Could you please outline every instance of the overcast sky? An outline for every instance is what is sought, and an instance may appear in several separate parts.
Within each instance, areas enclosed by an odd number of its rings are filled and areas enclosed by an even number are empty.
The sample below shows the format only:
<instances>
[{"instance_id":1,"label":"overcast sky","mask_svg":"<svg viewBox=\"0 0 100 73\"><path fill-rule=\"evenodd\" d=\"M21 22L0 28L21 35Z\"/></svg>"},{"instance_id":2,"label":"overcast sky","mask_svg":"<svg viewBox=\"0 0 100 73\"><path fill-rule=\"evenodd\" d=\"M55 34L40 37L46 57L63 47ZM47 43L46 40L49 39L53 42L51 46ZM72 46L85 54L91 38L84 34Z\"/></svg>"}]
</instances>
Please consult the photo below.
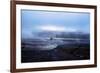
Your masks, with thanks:
<instances>
[{"instance_id":1,"label":"overcast sky","mask_svg":"<svg viewBox=\"0 0 100 73\"><path fill-rule=\"evenodd\" d=\"M31 36L33 31L35 34L36 32L43 31L51 31L66 32L80 32L89 33L90 27L89 29L90 25L90 14L88 13L70 12L64 12L58 11L60 12L52 11L44 11L40 10L42 11L38 10L39 11L35 10L21 10L21 24L22 32L22 36L29 35Z\"/></svg>"}]
</instances>

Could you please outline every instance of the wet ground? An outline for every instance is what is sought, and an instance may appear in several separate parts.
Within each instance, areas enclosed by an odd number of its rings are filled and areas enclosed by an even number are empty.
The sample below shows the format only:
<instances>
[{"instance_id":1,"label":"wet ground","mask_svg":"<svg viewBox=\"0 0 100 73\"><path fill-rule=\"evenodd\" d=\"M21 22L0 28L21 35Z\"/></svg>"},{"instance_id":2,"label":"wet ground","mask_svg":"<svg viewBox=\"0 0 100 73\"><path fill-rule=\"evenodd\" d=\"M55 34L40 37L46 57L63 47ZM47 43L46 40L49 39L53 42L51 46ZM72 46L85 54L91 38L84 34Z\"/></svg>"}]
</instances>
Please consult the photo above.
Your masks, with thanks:
<instances>
[{"instance_id":1,"label":"wet ground","mask_svg":"<svg viewBox=\"0 0 100 73\"><path fill-rule=\"evenodd\" d=\"M68 45L58 45L57 47L51 50L27 50L29 49L26 50L22 49L21 52L21 61L22 63L33 62L42 62L57 61L62 61L67 60L65 61L74 60L83 60L90 59L90 49L89 44L81 44L79 45L74 45L77 47L73 47L73 45L72 47L68 47ZM69 45L70 46L72 45Z\"/></svg>"}]
</instances>

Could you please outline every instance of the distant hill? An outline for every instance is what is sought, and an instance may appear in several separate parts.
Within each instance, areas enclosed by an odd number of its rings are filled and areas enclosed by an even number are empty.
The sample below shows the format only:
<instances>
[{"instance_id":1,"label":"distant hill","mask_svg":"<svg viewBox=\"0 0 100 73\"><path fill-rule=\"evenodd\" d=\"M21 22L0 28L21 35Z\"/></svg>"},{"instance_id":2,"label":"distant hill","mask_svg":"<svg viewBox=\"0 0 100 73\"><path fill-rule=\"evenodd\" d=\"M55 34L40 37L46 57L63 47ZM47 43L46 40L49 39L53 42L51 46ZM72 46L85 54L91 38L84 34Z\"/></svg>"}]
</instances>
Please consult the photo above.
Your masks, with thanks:
<instances>
[{"instance_id":1,"label":"distant hill","mask_svg":"<svg viewBox=\"0 0 100 73\"><path fill-rule=\"evenodd\" d=\"M49 37L62 38L78 38L85 39L89 39L90 35L89 33L77 32L54 32L47 31L43 32L39 32L36 34L33 33L33 35L37 36L38 37Z\"/></svg>"}]
</instances>

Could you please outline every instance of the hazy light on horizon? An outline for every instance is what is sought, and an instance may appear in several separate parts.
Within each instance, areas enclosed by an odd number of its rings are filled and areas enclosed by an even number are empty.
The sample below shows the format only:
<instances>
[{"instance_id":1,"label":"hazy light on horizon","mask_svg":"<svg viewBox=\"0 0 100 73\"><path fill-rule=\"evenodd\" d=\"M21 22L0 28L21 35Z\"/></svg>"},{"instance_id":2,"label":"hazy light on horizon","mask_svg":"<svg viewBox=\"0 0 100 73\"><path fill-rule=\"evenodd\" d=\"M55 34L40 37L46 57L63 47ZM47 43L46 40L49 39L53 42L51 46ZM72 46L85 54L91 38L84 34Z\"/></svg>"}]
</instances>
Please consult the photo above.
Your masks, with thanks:
<instances>
[{"instance_id":1,"label":"hazy light on horizon","mask_svg":"<svg viewBox=\"0 0 100 73\"><path fill-rule=\"evenodd\" d=\"M64 32L76 32L77 30L78 29L72 28L68 28L67 26L67 28L63 26L48 25L47 23L47 25L39 26L37 28L38 30L45 31L51 31Z\"/></svg>"}]
</instances>

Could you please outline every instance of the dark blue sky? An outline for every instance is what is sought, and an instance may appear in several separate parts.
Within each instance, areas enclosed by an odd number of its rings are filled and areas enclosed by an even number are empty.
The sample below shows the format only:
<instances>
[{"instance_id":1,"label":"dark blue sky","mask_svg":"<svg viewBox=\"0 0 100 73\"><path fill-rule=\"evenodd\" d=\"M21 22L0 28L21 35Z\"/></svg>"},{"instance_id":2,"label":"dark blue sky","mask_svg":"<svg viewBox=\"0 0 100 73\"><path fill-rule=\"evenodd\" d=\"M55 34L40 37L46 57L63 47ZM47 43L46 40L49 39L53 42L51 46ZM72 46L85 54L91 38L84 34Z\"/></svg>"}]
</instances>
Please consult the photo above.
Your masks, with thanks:
<instances>
[{"instance_id":1,"label":"dark blue sky","mask_svg":"<svg viewBox=\"0 0 100 73\"><path fill-rule=\"evenodd\" d=\"M90 14L88 13L70 12L65 12L57 11L59 12L53 11L42 11L38 10L40 11L34 10L21 10L21 21L22 25L21 23L22 32L22 36L27 36L25 35L31 36L33 31L33 33L36 33L40 31L52 31L67 32L80 32L89 33L90 29Z\"/></svg>"}]
</instances>

